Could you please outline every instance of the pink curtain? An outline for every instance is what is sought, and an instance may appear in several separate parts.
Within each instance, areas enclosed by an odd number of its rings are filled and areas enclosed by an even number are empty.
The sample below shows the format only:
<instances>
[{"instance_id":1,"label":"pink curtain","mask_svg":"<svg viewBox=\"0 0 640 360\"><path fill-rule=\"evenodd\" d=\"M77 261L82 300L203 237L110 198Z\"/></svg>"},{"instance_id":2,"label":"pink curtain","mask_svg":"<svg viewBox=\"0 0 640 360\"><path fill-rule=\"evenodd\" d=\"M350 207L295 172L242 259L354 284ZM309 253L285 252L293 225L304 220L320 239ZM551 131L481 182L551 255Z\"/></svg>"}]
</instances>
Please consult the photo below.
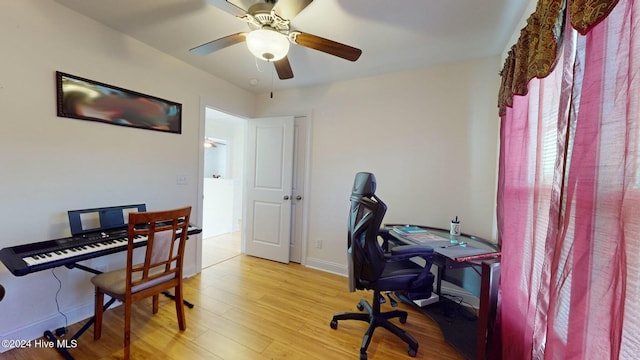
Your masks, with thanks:
<instances>
[{"instance_id":1,"label":"pink curtain","mask_svg":"<svg viewBox=\"0 0 640 360\"><path fill-rule=\"evenodd\" d=\"M527 96L514 96L512 105L501 118L501 142L498 193L498 229L503 252L498 322L502 353L492 355L506 359L637 359L640 353L640 86L640 22L637 17L639 5L633 0L620 0L609 16L584 35L580 35L567 23L557 64L549 76L529 81Z\"/></svg>"}]
</instances>

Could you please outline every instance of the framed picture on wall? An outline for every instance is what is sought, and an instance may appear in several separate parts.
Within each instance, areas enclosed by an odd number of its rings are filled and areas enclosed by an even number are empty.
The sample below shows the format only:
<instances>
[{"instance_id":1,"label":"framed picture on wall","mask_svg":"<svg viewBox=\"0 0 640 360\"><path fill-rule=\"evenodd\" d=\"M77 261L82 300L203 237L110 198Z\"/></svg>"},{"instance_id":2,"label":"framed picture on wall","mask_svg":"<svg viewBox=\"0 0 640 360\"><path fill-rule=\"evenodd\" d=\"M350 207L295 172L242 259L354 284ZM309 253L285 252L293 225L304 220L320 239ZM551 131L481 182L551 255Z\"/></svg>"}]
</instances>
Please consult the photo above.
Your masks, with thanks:
<instances>
[{"instance_id":1,"label":"framed picture on wall","mask_svg":"<svg viewBox=\"0 0 640 360\"><path fill-rule=\"evenodd\" d=\"M181 126L182 104L110 85L56 71L57 103L57 116L94 121L123 126L175 133L181 134Z\"/></svg>"}]
</instances>

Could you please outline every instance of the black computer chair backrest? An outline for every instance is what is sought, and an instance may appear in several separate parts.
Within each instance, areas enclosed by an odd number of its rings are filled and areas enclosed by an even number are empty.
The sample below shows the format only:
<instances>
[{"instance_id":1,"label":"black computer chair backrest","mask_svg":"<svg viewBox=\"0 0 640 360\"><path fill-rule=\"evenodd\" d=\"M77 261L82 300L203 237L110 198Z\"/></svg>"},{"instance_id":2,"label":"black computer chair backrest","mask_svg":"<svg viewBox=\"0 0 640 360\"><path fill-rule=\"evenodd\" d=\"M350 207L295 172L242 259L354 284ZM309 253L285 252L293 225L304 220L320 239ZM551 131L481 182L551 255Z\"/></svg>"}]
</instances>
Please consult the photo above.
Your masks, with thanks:
<instances>
[{"instance_id":1,"label":"black computer chair backrest","mask_svg":"<svg viewBox=\"0 0 640 360\"><path fill-rule=\"evenodd\" d=\"M348 244L353 263L353 269L356 288L361 289L369 288L370 284L378 280L385 268L384 252L378 241L378 233L388 206L375 195L376 183L375 177L372 173L361 172L356 175L351 196L351 203L348 230Z\"/></svg>"}]
</instances>

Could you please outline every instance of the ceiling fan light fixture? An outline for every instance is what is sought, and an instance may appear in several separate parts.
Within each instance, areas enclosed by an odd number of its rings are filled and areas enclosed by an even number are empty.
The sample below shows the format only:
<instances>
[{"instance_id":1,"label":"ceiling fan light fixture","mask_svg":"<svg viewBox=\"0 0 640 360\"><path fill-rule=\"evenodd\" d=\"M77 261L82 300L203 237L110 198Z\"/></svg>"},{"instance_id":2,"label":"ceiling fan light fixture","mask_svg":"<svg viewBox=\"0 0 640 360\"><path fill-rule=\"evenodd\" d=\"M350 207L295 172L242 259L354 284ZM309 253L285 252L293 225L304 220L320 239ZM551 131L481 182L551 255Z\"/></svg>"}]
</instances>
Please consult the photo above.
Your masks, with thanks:
<instances>
[{"instance_id":1,"label":"ceiling fan light fixture","mask_svg":"<svg viewBox=\"0 0 640 360\"><path fill-rule=\"evenodd\" d=\"M267 29L259 29L250 32L246 37L246 43L249 50L256 57L269 62L277 61L285 57L289 51L290 43L286 36L276 31Z\"/></svg>"}]
</instances>

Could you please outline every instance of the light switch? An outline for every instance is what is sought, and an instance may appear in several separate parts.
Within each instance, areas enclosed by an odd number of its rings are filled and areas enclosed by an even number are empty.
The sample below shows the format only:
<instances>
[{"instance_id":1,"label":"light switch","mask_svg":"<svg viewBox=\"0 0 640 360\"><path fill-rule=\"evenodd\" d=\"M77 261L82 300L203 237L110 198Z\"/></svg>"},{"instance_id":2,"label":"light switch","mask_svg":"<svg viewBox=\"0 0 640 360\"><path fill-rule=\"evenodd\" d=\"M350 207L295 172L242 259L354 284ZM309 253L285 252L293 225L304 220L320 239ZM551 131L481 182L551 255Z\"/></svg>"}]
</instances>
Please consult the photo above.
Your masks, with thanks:
<instances>
[{"instance_id":1,"label":"light switch","mask_svg":"<svg viewBox=\"0 0 640 360\"><path fill-rule=\"evenodd\" d=\"M178 174L176 177L177 185L187 185L188 183L188 175L186 174Z\"/></svg>"}]
</instances>

